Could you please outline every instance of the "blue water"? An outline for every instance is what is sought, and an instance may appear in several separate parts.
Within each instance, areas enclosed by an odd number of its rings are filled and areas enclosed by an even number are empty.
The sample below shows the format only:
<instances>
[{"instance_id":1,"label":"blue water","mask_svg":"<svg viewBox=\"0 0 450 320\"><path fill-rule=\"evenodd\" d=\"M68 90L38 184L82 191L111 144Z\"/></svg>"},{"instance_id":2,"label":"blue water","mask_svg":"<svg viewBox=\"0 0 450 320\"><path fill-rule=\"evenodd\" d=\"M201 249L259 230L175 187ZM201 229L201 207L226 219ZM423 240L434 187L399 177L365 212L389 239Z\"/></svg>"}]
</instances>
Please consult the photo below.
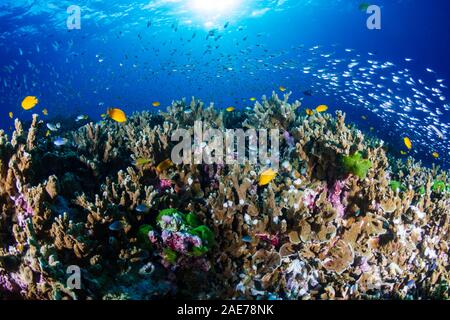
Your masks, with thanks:
<instances>
[{"instance_id":1,"label":"blue water","mask_svg":"<svg viewBox=\"0 0 450 320\"><path fill-rule=\"evenodd\" d=\"M410 154L430 165L434 163L450 168L450 155L448 149L450 126L448 80L450 76L450 43L448 11L450 5L444 0L377 1L373 3L381 7L382 30L370 30L366 27L367 13L360 10L359 5L365 1L287 0L212 0L213 5L206 0L102 1L18 1L0 2L0 128L8 130L14 122L7 116L11 110L18 119L29 120L32 113L41 113L44 108L50 113L42 118L46 121L62 118L74 119L77 115L86 114L96 121L110 106L119 107L130 114L134 111L163 109L175 99L197 97L220 108L231 106L242 108L251 106L250 97L260 98L283 86L292 92L291 100L300 99L305 107L313 108L319 104L328 104L331 112L342 110L346 112L349 120L366 132L370 132L386 141L395 155L404 150L403 137L408 136L413 140L414 147ZM66 24L67 9L71 4L81 7L81 29L68 31ZM37 96L41 102L31 111L25 111L19 106L22 99L29 95ZM354 81L361 89L345 85L345 81ZM386 62L392 63L390 67L382 70L376 68ZM151 107L153 101L161 101L161 109ZM392 75L401 77L408 74L397 83L392 81ZM415 97L412 87L424 95ZM431 152L439 152L440 158L434 159ZM379 106L386 101L393 102L391 106ZM442 137L430 128L431 124L441 133ZM369 95L383 93L377 100ZM352 70L347 78L343 76L345 70ZM359 65L349 69L352 60ZM333 59L341 61L333 68ZM312 97L303 93L308 90L312 91ZM371 82L360 86L359 80ZM331 77L316 78L324 74Z\"/></svg>"}]
</instances>

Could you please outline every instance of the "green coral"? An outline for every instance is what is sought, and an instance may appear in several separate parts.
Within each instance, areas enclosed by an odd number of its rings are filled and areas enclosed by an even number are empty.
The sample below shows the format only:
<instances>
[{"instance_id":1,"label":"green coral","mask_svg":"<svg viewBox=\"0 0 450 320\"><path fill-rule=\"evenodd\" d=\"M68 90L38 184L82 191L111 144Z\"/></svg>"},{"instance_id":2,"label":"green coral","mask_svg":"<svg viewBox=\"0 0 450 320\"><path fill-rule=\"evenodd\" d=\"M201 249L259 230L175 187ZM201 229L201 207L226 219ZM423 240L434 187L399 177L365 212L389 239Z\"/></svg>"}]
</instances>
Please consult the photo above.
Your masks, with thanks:
<instances>
[{"instance_id":1,"label":"green coral","mask_svg":"<svg viewBox=\"0 0 450 320\"><path fill-rule=\"evenodd\" d=\"M209 249L205 246L200 246L202 247L193 247L192 254L194 256L199 257L207 253Z\"/></svg>"},{"instance_id":2,"label":"green coral","mask_svg":"<svg viewBox=\"0 0 450 320\"><path fill-rule=\"evenodd\" d=\"M174 232L179 231L188 232L189 234L197 236L201 239L202 243L202 247L196 247L192 248L191 254L195 256L199 256L203 255L209 251L214 244L214 234L211 229L206 226L201 224L198 218L195 214L191 212L186 214L180 212L176 209L166 209L160 211L156 219L156 221L160 227L164 225L164 228L172 228ZM177 219L178 220L177 224L172 226L166 225L161 222L164 216L169 216ZM151 230L147 227L141 226L140 232L142 228L142 233L147 233ZM165 252L165 255L170 258L177 259L170 252ZM176 252L173 253L176 255Z\"/></svg>"},{"instance_id":3,"label":"green coral","mask_svg":"<svg viewBox=\"0 0 450 320\"><path fill-rule=\"evenodd\" d=\"M159 222L162 218L164 216L172 216L179 213L177 209L169 208L170 209L165 209L160 211L156 219L156 222Z\"/></svg>"},{"instance_id":4,"label":"green coral","mask_svg":"<svg viewBox=\"0 0 450 320\"><path fill-rule=\"evenodd\" d=\"M177 253L173 250L169 248L165 248L163 254L165 260L172 264L176 263L177 257Z\"/></svg>"},{"instance_id":5,"label":"green coral","mask_svg":"<svg viewBox=\"0 0 450 320\"><path fill-rule=\"evenodd\" d=\"M139 242L140 243L145 247L149 248L151 247L151 243L148 235L151 230L153 230L152 226L145 224L141 226L140 227L137 234L137 238Z\"/></svg>"},{"instance_id":6,"label":"green coral","mask_svg":"<svg viewBox=\"0 0 450 320\"><path fill-rule=\"evenodd\" d=\"M446 190L446 186L444 182L442 181L434 181L433 185L432 186L432 191L436 193L441 193L445 191Z\"/></svg>"},{"instance_id":7,"label":"green coral","mask_svg":"<svg viewBox=\"0 0 450 320\"><path fill-rule=\"evenodd\" d=\"M211 248L214 243L214 234L207 226L203 225L202 225L189 231L191 232L190 233L199 237L205 245L207 248Z\"/></svg>"},{"instance_id":8,"label":"green coral","mask_svg":"<svg viewBox=\"0 0 450 320\"><path fill-rule=\"evenodd\" d=\"M392 180L389 185L391 189L395 192L400 191L402 191L406 190L405 186L402 185L399 181L393 180Z\"/></svg>"},{"instance_id":9,"label":"green coral","mask_svg":"<svg viewBox=\"0 0 450 320\"><path fill-rule=\"evenodd\" d=\"M200 224L200 223L196 215L192 213L188 213L185 217L185 220L188 225L194 228L199 226Z\"/></svg>"},{"instance_id":10,"label":"green coral","mask_svg":"<svg viewBox=\"0 0 450 320\"><path fill-rule=\"evenodd\" d=\"M361 153L357 152L352 155L342 157L342 163L345 170L347 172L359 177L359 178L364 179L367 175L368 171L372 166L372 165L371 161L367 159L363 159Z\"/></svg>"},{"instance_id":11,"label":"green coral","mask_svg":"<svg viewBox=\"0 0 450 320\"><path fill-rule=\"evenodd\" d=\"M426 191L425 187L424 186L420 186L417 190L417 192L421 195L425 195Z\"/></svg>"}]
</instances>

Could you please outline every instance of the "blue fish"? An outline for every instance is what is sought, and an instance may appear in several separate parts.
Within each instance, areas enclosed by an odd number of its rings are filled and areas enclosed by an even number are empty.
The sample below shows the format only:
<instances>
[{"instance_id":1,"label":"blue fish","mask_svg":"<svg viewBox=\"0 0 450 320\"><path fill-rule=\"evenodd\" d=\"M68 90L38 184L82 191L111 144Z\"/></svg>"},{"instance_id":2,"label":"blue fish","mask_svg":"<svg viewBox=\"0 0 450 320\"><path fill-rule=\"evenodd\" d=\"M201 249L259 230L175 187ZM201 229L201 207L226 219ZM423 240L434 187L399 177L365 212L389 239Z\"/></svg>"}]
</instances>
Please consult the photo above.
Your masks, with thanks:
<instances>
[{"instance_id":1,"label":"blue fish","mask_svg":"<svg viewBox=\"0 0 450 320\"><path fill-rule=\"evenodd\" d=\"M59 146L57 147L64 146L66 143L67 145L68 140L65 138L57 137L53 142L55 146Z\"/></svg>"},{"instance_id":2,"label":"blue fish","mask_svg":"<svg viewBox=\"0 0 450 320\"><path fill-rule=\"evenodd\" d=\"M116 221L114 222L109 226L109 230L114 231L119 231L124 229L124 223L121 221Z\"/></svg>"},{"instance_id":3,"label":"blue fish","mask_svg":"<svg viewBox=\"0 0 450 320\"><path fill-rule=\"evenodd\" d=\"M149 212L149 209L145 204L141 204L139 205L135 208L136 212L140 213L145 214Z\"/></svg>"}]
</instances>

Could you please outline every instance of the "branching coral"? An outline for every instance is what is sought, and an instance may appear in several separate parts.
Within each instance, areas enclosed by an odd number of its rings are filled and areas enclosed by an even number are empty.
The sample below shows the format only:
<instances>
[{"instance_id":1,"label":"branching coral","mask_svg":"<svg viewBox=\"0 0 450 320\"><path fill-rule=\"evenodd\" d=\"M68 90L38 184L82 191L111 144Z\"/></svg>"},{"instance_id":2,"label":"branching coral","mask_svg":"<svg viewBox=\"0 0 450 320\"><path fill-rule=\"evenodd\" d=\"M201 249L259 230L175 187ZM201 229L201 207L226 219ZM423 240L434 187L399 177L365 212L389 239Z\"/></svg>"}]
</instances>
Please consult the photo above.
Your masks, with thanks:
<instances>
[{"instance_id":1,"label":"branching coral","mask_svg":"<svg viewBox=\"0 0 450 320\"><path fill-rule=\"evenodd\" d=\"M279 99L279 98L274 91L268 100L264 95L261 103L256 101L253 111L248 116L248 120L244 120L244 127L255 128L278 129L282 129L285 131L289 131L295 123L296 119L296 110L302 105L298 100L293 104L288 103L288 101L290 94L285 94L283 100Z\"/></svg>"},{"instance_id":2,"label":"branching coral","mask_svg":"<svg viewBox=\"0 0 450 320\"><path fill-rule=\"evenodd\" d=\"M450 195L448 174L436 168L425 168L411 158L404 162L394 162L388 159L381 140L366 139L360 131L345 124L345 115L339 112L335 116L318 113L305 117L296 112L302 105L298 102L290 104L286 94L283 100L274 95L255 104L254 112L242 111L234 115L208 107L198 100L174 102L165 114L157 115L147 112L134 114L123 125L107 120L64 133L72 143L56 149L44 135L39 118L35 116L26 134L18 120L11 140L4 132L0 132L0 290L7 296L34 299L142 299L167 297L208 298L366 299L371 298L448 298L449 273L448 268ZM179 127L191 130L194 122L199 120L207 127L223 130L239 126L251 128L281 129L280 168L273 180L263 186L258 184L258 178L266 164L222 165L159 165L170 158L172 132ZM81 273L81 289L68 286L69 266L78 266Z\"/></svg>"}]
</instances>

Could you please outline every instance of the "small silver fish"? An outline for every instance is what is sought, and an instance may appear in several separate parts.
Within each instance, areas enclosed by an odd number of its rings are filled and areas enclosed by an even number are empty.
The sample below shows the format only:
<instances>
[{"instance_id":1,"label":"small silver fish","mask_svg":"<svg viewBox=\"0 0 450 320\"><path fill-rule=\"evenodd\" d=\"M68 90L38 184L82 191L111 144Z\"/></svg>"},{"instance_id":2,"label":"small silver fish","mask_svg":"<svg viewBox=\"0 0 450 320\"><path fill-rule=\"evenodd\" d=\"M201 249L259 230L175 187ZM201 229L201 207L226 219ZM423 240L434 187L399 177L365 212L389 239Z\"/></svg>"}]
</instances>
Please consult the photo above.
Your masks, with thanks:
<instances>
[{"instance_id":1,"label":"small silver fish","mask_svg":"<svg viewBox=\"0 0 450 320\"><path fill-rule=\"evenodd\" d=\"M155 266L150 262L145 265L139 270L139 274L142 275L146 276L150 275L154 272L155 268Z\"/></svg>"},{"instance_id":2,"label":"small silver fish","mask_svg":"<svg viewBox=\"0 0 450 320\"><path fill-rule=\"evenodd\" d=\"M59 129L57 125L51 123L47 123L46 125L49 130L55 132L59 130L57 129Z\"/></svg>"},{"instance_id":3,"label":"small silver fish","mask_svg":"<svg viewBox=\"0 0 450 320\"><path fill-rule=\"evenodd\" d=\"M76 117L75 121L77 122L81 121L89 119L88 118L88 116L86 115L80 115Z\"/></svg>"},{"instance_id":4,"label":"small silver fish","mask_svg":"<svg viewBox=\"0 0 450 320\"><path fill-rule=\"evenodd\" d=\"M68 140L65 138L57 137L53 142L55 146L62 146L66 144L67 144Z\"/></svg>"}]
</instances>

